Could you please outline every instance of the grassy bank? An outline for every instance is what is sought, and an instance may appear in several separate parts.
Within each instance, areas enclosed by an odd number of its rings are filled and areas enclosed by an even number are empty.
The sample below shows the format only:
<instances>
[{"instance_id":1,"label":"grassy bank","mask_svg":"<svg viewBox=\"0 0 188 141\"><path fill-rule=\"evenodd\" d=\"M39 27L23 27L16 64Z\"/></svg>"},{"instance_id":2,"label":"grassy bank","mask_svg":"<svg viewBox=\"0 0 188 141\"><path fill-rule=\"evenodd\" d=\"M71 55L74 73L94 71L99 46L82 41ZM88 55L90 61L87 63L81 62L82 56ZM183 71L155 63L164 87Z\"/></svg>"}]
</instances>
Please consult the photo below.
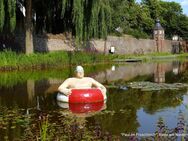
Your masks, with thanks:
<instances>
[{"instance_id":1,"label":"grassy bank","mask_svg":"<svg viewBox=\"0 0 188 141\"><path fill-rule=\"evenodd\" d=\"M71 65L84 64L88 64L101 63L108 62L114 58L114 56L105 56L102 54L97 54L81 52L63 52L65 51L46 53L39 53L28 55L22 54L18 54L14 52L9 51L5 51L0 53L0 70L2 71L21 70L41 69L52 68L62 68L71 64Z\"/></svg>"},{"instance_id":2,"label":"grassy bank","mask_svg":"<svg viewBox=\"0 0 188 141\"><path fill-rule=\"evenodd\" d=\"M152 54L138 55L119 55L115 57L114 61L117 62L118 62L118 60L120 61L132 59L144 61L154 61L169 60L183 60L188 59L188 53L175 54L167 53L150 53Z\"/></svg>"},{"instance_id":3,"label":"grassy bank","mask_svg":"<svg viewBox=\"0 0 188 141\"><path fill-rule=\"evenodd\" d=\"M144 55L111 55L98 54L82 52L67 52L63 51L47 53L37 53L29 55L22 54L18 54L14 52L10 51L3 51L5 52L0 52L0 71L24 70L30 70L34 69L35 70L39 70L53 68L64 68L65 66L72 65L84 65L88 64L107 63L111 63L115 60L132 59L139 59L142 61L158 60L165 59L170 59L168 60L175 59L184 59L188 57L188 53L181 54L177 54L173 55L169 53L155 53Z\"/></svg>"}]
</instances>

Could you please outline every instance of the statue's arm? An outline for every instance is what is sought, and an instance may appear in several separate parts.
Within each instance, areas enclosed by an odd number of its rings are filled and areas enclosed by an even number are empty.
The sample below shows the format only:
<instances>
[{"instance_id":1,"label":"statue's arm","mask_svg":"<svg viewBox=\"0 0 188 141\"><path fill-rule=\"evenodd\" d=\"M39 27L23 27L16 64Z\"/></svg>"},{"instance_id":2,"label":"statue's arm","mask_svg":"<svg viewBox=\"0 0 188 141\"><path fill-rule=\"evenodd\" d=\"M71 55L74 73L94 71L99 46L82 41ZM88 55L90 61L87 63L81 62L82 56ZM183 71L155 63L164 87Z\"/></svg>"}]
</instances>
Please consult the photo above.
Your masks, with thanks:
<instances>
[{"instance_id":1,"label":"statue's arm","mask_svg":"<svg viewBox=\"0 0 188 141\"><path fill-rule=\"evenodd\" d=\"M71 93L71 89L69 88L70 84L70 79L67 79L59 86L58 91L66 95L70 95Z\"/></svg>"},{"instance_id":2,"label":"statue's arm","mask_svg":"<svg viewBox=\"0 0 188 141\"><path fill-rule=\"evenodd\" d=\"M92 80L92 85L95 87L100 89L101 90L104 97L106 100L106 91L107 91L105 87L100 83L93 79Z\"/></svg>"}]
</instances>

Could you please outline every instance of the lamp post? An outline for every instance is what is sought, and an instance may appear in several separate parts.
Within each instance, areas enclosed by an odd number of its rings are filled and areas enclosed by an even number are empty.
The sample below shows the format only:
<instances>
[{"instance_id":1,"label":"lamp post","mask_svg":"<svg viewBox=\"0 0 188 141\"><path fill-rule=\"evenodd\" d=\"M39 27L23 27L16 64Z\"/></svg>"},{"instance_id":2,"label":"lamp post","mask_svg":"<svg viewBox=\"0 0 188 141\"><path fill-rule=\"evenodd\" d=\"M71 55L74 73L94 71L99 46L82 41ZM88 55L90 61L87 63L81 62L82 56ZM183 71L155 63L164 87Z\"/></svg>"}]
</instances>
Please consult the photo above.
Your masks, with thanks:
<instances>
[{"instance_id":1,"label":"lamp post","mask_svg":"<svg viewBox=\"0 0 188 141\"><path fill-rule=\"evenodd\" d=\"M178 53L179 53L179 39L178 35L174 35L172 38L172 53L175 53L173 54Z\"/></svg>"}]
</instances>

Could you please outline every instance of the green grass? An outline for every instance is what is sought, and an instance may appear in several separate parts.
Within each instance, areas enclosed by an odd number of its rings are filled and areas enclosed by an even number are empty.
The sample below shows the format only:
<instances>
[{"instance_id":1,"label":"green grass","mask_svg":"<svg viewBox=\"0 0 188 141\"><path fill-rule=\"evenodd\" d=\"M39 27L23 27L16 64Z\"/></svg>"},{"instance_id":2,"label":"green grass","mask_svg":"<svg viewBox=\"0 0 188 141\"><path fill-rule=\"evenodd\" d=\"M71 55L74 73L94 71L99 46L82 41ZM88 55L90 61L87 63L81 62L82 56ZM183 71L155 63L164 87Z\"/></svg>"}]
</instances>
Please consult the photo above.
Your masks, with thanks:
<instances>
[{"instance_id":1,"label":"green grass","mask_svg":"<svg viewBox=\"0 0 188 141\"><path fill-rule=\"evenodd\" d=\"M81 65L86 64L101 63L108 62L113 59L113 56L104 56L103 54L99 54L80 52L71 52L73 53L63 51L47 53L37 53L29 55L21 54L16 54L15 52L9 51L3 51L5 52L0 52L0 69L3 70L26 70L35 69L54 68L61 68L70 65L77 65L77 64Z\"/></svg>"},{"instance_id":2,"label":"green grass","mask_svg":"<svg viewBox=\"0 0 188 141\"><path fill-rule=\"evenodd\" d=\"M156 61L165 60L163 59L168 60L175 60L173 59L183 60L187 59L188 55L188 53L175 54L167 53L149 53L151 54L136 55L131 54L127 55L118 55L114 58L117 59L141 59L143 61Z\"/></svg>"},{"instance_id":3,"label":"green grass","mask_svg":"<svg viewBox=\"0 0 188 141\"><path fill-rule=\"evenodd\" d=\"M3 51L5 52L0 52L0 69L1 71L22 70L37 70L53 68L64 68L65 66L72 65L80 65L105 63L109 63L113 62L114 59L140 59L143 61L148 61L166 59L170 59L168 60L175 59L184 59L188 57L188 53L178 54L172 55L174 54L166 53L154 53L143 55L137 55L133 54L127 55L110 55L112 54L107 55L94 53L78 52L68 52L62 51L47 53L35 53L30 55L20 54L10 51Z\"/></svg>"}]
</instances>

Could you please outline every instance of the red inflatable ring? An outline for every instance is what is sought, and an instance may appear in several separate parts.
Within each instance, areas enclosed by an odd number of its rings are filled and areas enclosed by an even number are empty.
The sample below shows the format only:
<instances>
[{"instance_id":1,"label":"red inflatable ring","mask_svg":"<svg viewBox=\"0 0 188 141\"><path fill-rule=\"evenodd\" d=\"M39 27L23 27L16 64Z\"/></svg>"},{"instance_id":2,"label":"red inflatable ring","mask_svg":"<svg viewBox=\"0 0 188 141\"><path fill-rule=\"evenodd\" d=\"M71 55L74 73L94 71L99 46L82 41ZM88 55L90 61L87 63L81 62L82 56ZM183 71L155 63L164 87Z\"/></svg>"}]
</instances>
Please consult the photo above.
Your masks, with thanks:
<instances>
[{"instance_id":1,"label":"red inflatable ring","mask_svg":"<svg viewBox=\"0 0 188 141\"><path fill-rule=\"evenodd\" d=\"M104 101L104 98L102 93L100 89L96 89L92 88L93 89L72 89L72 92L70 96L69 97L69 103L91 103Z\"/></svg>"},{"instance_id":2,"label":"red inflatable ring","mask_svg":"<svg viewBox=\"0 0 188 141\"><path fill-rule=\"evenodd\" d=\"M96 102L94 103L69 103L69 108L71 112L77 114L84 113L88 113L97 112L102 110L104 105L104 102Z\"/></svg>"},{"instance_id":3,"label":"red inflatable ring","mask_svg":"<svg viewBox=\"0 0 188 141\"><path fill-rule=\"evenodd\" d=\"M62 102L77 103L92 103L104 101L104 98L102 93L100 89L94 88L90 88L92 89L74 89L70 90L72 91L71 95L67 96L66 96L62 94L58 93L57 98L57 100Z\"/></svg>"}]
</instances>

